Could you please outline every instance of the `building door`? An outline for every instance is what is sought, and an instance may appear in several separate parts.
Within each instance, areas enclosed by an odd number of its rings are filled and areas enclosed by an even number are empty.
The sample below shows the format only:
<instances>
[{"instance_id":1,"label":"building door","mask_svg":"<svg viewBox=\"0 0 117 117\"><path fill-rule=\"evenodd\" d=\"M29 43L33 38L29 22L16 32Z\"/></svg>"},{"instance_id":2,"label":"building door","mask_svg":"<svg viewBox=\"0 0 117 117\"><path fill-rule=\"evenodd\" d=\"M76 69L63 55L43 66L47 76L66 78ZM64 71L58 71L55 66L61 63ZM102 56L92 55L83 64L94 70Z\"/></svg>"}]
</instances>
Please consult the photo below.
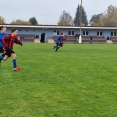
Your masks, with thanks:
<instances>
[{"instance_id":1,"label":"building door","mask_svg":"<svg viewBox=\"0 0 117 117\"><path fill-rule=\"evenodd\" d=\"M42 33L41 36L41 43L44 43L45 41L45 33Z\"/></svg>"}]
</instances>

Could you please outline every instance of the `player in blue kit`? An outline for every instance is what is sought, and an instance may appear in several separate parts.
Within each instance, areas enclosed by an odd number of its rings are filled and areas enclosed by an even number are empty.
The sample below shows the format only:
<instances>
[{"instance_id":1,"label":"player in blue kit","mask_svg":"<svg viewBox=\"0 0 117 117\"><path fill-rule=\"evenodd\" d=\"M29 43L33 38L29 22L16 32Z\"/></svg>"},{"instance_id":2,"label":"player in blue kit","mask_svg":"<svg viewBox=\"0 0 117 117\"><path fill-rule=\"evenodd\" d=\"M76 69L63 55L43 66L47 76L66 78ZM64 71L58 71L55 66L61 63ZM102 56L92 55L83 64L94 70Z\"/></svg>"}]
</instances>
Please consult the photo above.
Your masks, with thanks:
<instances>
[{"instance_id":1,"label":"player in blue kit","mask_svg":"<svg viewBox=\"0 0 117 117\"><path fill-rule=\"evenodd\" d=\"M58 50L62 45L63 41L62 43L62 38L64 37L64 33L61 33L61 35L57 37L56 41L55 39L56 45L57 46L54 46L55 51L59 51Z\"/></svg>"},{"instance_id":2,"label":"player in blue kit","mask_svg":"<svg viewBox=\"0 0 117 117\"><path fill-rule=\"evenodd\" d=\"M1 52L3 57L4 55L4 48L2 40L2 38L6 36L5 32L6 34L6 28L2 26L0 28L1 32L0 30L0 54ZM1 59L0 61L0 67L1 65Z\"/></svg>"}]
</instances>

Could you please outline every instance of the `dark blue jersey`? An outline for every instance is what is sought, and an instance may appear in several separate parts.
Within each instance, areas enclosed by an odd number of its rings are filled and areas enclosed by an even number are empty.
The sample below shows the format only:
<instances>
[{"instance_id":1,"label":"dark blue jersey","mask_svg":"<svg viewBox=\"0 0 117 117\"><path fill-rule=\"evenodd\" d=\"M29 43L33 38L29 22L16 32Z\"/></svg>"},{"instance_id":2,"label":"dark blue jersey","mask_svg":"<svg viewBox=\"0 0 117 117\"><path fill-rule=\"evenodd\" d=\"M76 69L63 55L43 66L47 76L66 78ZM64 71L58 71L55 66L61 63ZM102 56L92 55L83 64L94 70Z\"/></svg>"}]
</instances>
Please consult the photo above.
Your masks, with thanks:
<instances>
[{"instance_id":1,"label":"dark blue jersey","mask_svg":"<svg viewBox=\"0 0 117 117\"><path fill-rule=\"evenodd\" d=\"M0 47L3 47L2 38L6 36L6 34L1 32L0 33Z\"/></svg>"},{"instance_id":2,"label":"dark blue jersey","mask_svg":"<svg viewBox=\"0 0 117 117\"><path fill-rule=\"evenodd\" d=\"M60 43L62 39L62 36L58 36L56 40L56 43Z\"/></svg>"}]
</instances>

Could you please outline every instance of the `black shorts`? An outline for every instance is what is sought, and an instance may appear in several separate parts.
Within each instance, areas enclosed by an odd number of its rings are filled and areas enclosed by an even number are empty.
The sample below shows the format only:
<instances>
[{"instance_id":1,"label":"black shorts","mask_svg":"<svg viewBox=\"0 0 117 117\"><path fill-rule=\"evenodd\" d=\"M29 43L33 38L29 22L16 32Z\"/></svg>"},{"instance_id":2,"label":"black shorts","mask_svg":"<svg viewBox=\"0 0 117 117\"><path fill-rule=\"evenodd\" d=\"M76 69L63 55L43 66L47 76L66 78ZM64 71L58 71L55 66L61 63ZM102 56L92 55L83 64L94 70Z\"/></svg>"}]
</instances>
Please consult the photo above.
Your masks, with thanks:
<instances>
[{"instance_id":1,"label":"black shorts","mask_svg":"<svg viewBox=\"0 0 117 117\"><path fill-rule=\"evenodd\" d=\"M11 54L15 53L13 50L9 49L7 49L5 53L5 56L6 54L9 58L11 55Z\"/></svg>"},{"instance_id":2,"label":"black shorts","mask_svg":"<svg viewBox=\"0 0 117 117\"><path fill-rule=\"evenodd\" d=\"M1 45L0 47L0 53L3 53L4 51L3 47Z\"/></svg>"},{"instance_id":3,"label":"black shorts","mask_svg":"<svg viewBox=\"0 0 117 117\"><path fill-rule=\"evenodd\" d=\"M61 41L60 46L63 47L63 42L62 43Z\"/></svg>"},{"instance_id":4,"label":"black shorts","mask_svg":"<svg viewBox=\"0 0 117 117\"><path fill-rule=\"evenodd\" d=\"M56 43L56 45L62 47L63 45L63 43Z\"/></svg>"},{"instance_id":5,"label":"black shorts","mask_svg":"<svg viewBox=\"0 0 117 117\"><path fill-rule=\"evenodd\" d=\"M58 42L55 44L58 46L60 46L60 43Z\"/></svg>"}]
</instances>

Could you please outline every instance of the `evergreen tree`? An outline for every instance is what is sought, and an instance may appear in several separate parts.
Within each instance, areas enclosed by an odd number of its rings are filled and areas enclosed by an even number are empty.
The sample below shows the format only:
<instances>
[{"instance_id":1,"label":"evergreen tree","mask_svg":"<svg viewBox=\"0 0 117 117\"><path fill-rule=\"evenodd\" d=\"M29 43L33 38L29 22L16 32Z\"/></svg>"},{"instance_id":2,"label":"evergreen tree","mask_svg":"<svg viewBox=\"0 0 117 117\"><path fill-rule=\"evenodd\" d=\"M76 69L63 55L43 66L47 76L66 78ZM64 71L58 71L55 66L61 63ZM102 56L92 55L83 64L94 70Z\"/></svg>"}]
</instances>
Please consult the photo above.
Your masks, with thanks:
<instances>
[{"instance_id":1,"label":"evergreen tree","mask_svg":"<svg viewBox=\"0 0 117 117\"><path fill-rule=\"evenodd\" d=\"M86 12L82 6L83 10L82 8L82 25L87 26L88 26L88 22Z\"/></svg>"},{"instance_id":2,"label":"evergreen tree","mask_svg":"<svg viewBox=\"0 0 117 117\"><path fill-rule=\"evenodd\" d=\"M78 8L77 8L74 20L74 25L76 26L80 26L80 6L78 4Z\"/></svg>"},{"instance_id":3,"label":"evergreen tree","mask_svg":"<svg viewBox=\"0 0 117 117\"><path fill-rule=\"evenodd\" d=\"M81 14L80 16L81 10L81 5L78 5L77 9L74 20L74 25L76 26L80 26L80 20ZM82 8L82 18L81 23L83 26L87 26L88 24L87 16L85 11L83 7Z\"/></svg>"}]
</instances>

